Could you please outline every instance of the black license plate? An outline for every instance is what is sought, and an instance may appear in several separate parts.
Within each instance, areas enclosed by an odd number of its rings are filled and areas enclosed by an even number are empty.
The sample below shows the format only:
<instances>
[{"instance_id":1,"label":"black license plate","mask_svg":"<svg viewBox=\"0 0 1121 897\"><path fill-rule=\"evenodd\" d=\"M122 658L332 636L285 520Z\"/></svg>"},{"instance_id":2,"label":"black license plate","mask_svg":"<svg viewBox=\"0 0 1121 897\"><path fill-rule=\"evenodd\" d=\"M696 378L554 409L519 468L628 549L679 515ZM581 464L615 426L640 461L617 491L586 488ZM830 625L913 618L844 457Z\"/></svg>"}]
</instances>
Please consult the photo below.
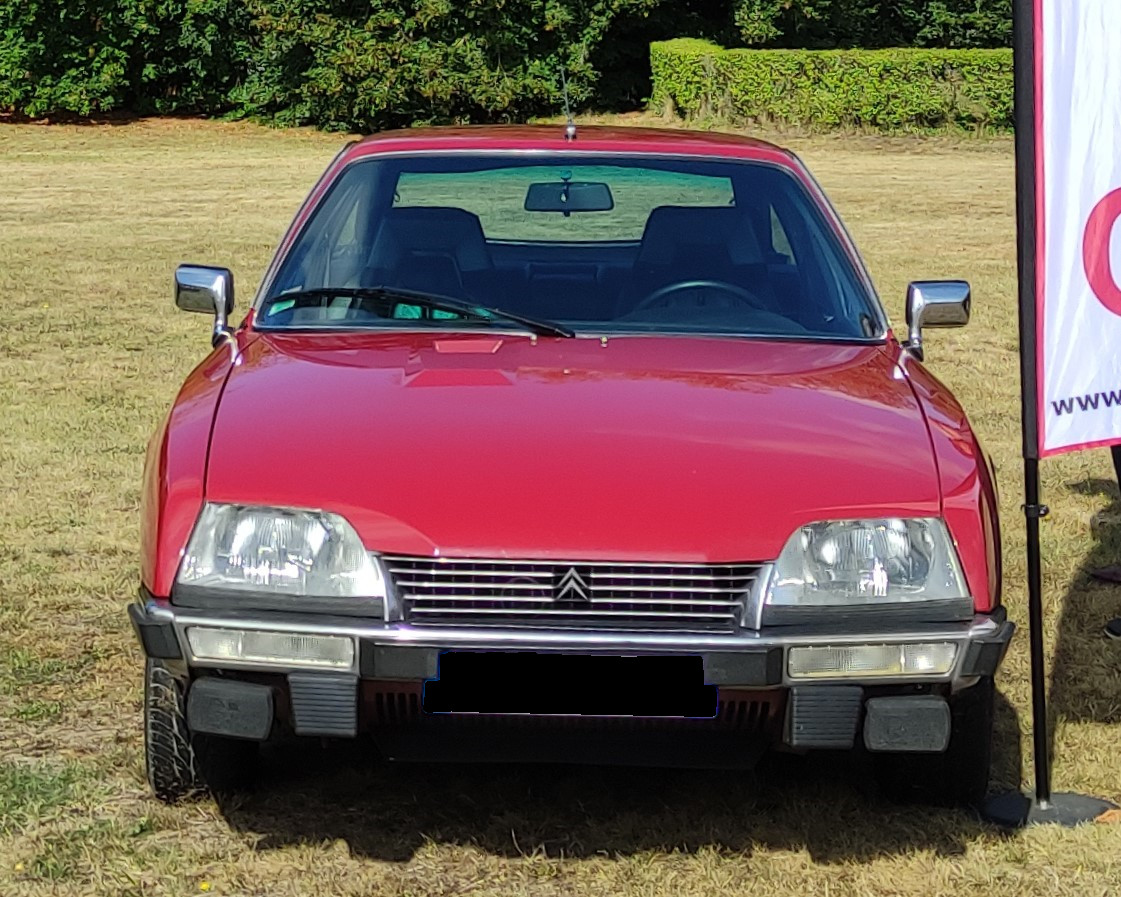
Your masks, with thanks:
<instances>
[{"instance_id":1,"label":"black license plate","mask_svg":"<svg viewBox=\"0 0 1121 897\"><path fill-rule=\"evenodd\" d=\"M705 684L701 656L650 656L628 657L537 653L483 652L447 652L440 654L438 678L425 683L422 708L429 713L470 713L713 718L717 710L717 687Z\"/></svg>"}]
</instances>

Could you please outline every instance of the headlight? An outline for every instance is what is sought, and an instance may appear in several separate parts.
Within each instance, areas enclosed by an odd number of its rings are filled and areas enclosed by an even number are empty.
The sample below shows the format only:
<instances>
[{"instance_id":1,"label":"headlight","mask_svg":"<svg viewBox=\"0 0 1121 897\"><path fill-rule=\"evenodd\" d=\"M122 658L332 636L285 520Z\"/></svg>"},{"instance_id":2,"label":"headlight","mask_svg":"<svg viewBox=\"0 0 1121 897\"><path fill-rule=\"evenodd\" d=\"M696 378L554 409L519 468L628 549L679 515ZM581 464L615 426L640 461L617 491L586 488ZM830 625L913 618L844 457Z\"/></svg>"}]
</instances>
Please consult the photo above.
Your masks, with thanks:
<instances>
[{"instance_id":1,"label":"headlight","mask_svg":"<svg viewBox=\"0 0 1121 897\"><path fill-rule=\"evenodd\" d=\"M204 507L192 535L178 575L179 585L306 597L384 598L385 588L383 574L348 521L330 512L232 505L209 504Z\"/></svg>"},{"instance_id":2,"label":"headlight","mask_svg":"<svg viewBox=\"0 0 1121 897\"><path fill-rule=\"evenodd\" d=\"M776 562L767 591L766 604L782 606L839 606L958 599L968 596L957 555L943 521L932 519L884 519L820 522L801 527L791 536Z\"/></svg>"}]
</instances>

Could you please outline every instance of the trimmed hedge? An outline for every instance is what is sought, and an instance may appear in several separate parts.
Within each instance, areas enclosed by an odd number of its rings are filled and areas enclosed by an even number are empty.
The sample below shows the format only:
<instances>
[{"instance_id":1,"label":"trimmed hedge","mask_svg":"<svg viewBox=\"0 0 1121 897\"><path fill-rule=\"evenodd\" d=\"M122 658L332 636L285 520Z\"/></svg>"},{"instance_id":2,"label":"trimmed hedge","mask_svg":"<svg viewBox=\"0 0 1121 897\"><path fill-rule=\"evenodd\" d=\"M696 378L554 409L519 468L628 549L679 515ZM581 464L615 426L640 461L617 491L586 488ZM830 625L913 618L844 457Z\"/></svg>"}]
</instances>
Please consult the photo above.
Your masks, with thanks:
<instances>
[{"instance_id":1,"label":"trimmed hedge","mask_svg":"<svg viewBox=\"0 0 1121 897\"><path fill-rule=\"evenodd\" d=\"M734 121L763 122L817 129L848 128L894 131L941 129L1008 129L1013 125L1013 63L1011 50L955 50L911 49L818 51L725 49L703 40L681 39L651 44L653 87L651 104L693 118L715 117Z\"/></svg>"}]
</instances>

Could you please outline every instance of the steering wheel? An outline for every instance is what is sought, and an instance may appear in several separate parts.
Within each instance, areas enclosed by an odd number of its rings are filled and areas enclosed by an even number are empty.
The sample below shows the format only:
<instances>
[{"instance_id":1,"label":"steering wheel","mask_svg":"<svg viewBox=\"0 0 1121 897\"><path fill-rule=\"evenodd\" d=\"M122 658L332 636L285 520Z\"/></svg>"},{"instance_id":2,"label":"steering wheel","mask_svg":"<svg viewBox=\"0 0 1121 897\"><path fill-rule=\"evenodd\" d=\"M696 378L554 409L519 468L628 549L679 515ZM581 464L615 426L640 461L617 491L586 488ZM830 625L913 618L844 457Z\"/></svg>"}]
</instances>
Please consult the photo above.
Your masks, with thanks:
<instances>
[{"instance_id":1,"label":"steering wheel","mask_svg":"<svg viewBox=\"0 0 1121 897\"><path fill-rule=\"evenodd\" d=\"M676 282L664 285L643 298L631 309L631 313L644 310L661 305L672 305L667 299L679 293L694 291L715 291L742 304L759 311L766 310L758 297L742 287L724 281L703 279L695 279Z\"/></svg>"}]
</instances>

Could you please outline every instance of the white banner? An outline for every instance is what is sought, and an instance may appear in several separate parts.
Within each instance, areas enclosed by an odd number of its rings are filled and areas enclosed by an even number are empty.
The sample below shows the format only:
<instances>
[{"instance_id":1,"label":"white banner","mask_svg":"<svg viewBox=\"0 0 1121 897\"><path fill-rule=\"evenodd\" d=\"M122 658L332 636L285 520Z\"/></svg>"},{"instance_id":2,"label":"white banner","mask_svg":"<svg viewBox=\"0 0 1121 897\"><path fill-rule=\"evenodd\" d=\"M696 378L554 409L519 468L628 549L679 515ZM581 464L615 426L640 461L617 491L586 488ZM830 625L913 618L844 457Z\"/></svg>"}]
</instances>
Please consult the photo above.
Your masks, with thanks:
<instances>
[{"instance_id":1,"label":"white banner","mask_svg":"<svg viewBox=\"0 0 1121 897\"><path fill-rule=\"evenodd\" d=\"M1121 441L1121 49L1121 0L1036 0L1036 51L1037 327L1041 456Z\"/></svg>"}]
</instances>

